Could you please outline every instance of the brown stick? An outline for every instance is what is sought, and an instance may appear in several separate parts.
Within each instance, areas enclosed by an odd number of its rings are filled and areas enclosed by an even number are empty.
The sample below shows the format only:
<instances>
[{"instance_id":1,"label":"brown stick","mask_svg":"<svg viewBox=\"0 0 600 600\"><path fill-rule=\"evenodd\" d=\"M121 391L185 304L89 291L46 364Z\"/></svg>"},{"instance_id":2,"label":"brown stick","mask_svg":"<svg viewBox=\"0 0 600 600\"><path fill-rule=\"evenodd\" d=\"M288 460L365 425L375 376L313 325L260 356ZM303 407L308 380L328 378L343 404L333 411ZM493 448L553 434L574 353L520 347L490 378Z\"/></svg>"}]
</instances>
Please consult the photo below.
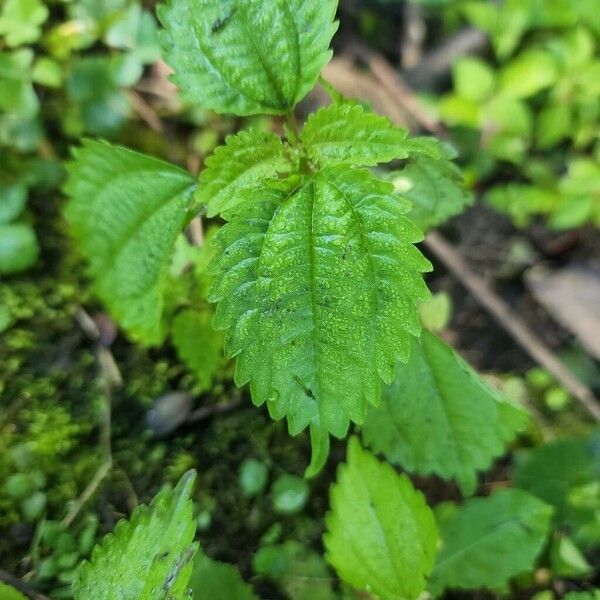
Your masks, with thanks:
<instances>
[{"instance_id":1,"label":"brown stick","mask_svg":"<svg viewBox=\"0 0 600 600\"><path fill-rule=\"evenodd\" d=\"M424 129L433 133L440 137L447 137L447 133L438 118L430 113L420 102L412 90L405 82L395 68L382 56L365 47L358 45L355 50L358 57L363 59L383 89L387 91L396 101L398 105L409 113Z\"/></svg>"},{"instance_id":2,"label":"brown stick","mask_svg":"<svg viewBox=\"0 0 600 600\"><path fill-rule=\"evenodd\" d=\"M425 241L427 247L475 297L480 303L536 362L548 370L581 404L594 419L600 422L600 406L592 391L570 372L551 350L510 308L470 267L458 252L437 232L429 232ZM367 49L358 47L358 53L369 65L378 79L383 89L388 89L390 85L397 89L397 93L394 97L399 105L405 107L419 122L423 128L438 135L445 135L445 131L437 121L431 119L421 106L418 99L410 87L403 82L396 70L385 58Z\"/></svg>"},{"instance_id":3,"label":"brown stick","mask_svg":"<svg viewBox=\"0 0 600 600\"><path fill-rule=\"evenodd\" d=\"M13 588L22 594L27 598L31 600L49 600L48 597L34 590L30 587L23 580L16 577L1 569L0 570L0 580Z\"/></svg>"},{"instance_id":4,"label":"brown stick","mask_svg":"<svg viewBox=\"0 0 600 600\"><path fill-rule=\"evenodd\" d=\"M127 93L132 106L134 110L147 125L155 132L162 133L164 129L161 119L151 105L147 102L144 99L137 91L130 89Z\"/></svg>"},{"instance_id":5,"label":"brown stick","mask_svg":"<svg viewBox=\"0 0 600 600\"><path fill-rule=\"evenodd\" d=\"M455 249L438 232L432 231L426 236L425 245L475 297L500 324L533 359L549 371L560 383L563 387L569 391L596 420L600 422L600 407L592 391L575 377L554 354L537 336L523 320L518 317L502 299L496 295L484 280L475 273Z\"/></svg>"}]
</instances>

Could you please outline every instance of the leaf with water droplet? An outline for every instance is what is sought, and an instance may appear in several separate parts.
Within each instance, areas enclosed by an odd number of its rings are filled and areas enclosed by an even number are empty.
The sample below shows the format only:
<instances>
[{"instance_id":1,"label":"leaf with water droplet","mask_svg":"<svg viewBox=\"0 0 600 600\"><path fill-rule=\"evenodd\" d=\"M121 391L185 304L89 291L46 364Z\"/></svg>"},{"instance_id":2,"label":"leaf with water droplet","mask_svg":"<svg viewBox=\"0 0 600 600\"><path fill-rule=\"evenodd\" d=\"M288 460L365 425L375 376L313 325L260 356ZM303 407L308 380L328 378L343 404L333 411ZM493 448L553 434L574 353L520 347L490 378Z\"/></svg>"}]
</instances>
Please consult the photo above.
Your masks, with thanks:
<instances>
[{"instance_id":1,"label":"leaf with water droplet","mask_svg":"<svg viewBox=\"0 0 600 600\"><path fill-rule=\"evenodd\" d=\"M218 303L213 324L226 331L227 354L237 357L235 380L239 386L249 382L255 404L266 403L273 419L287 417L292 436L310 425L313 443L313 460L309 473L317 472L327 458L328 434L341 438L346 435L350 422L363 423L368 405L379 403L382 381L392 382L397 361L408 359L412 338L420 333L417 305L430 296L421 275L431 267L413 244L423 239L421 231L404 216L410 206L394 194L392 185L374 178L368 171L334 166L307 177L290 189L268 185L246 191L216 239L218 250L211 267L214 278L208 299Z\"/></svg>"}]
</instances>

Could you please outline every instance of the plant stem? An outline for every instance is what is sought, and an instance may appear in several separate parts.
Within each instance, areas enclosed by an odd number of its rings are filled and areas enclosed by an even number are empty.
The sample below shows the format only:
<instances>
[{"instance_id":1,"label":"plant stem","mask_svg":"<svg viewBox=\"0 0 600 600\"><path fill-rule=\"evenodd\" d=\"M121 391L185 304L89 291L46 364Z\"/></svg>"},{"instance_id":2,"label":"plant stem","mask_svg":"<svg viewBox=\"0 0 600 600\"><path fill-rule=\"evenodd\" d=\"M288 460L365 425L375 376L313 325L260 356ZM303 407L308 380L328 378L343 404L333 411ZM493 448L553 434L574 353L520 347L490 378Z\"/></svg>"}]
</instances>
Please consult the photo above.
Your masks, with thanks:
<instances>
[{"instance_id":1,"label":"plant stem","mask_svg":"<svg viewBox=\"0 0 600 600\"><path fill-rule=\"evenodd\" d=\"M290 111L290 112L286 114L286 122L290 131L294 136L294 140L299 140L299 132L296 117L294 111Z\"/></svg>"}]
</instances>

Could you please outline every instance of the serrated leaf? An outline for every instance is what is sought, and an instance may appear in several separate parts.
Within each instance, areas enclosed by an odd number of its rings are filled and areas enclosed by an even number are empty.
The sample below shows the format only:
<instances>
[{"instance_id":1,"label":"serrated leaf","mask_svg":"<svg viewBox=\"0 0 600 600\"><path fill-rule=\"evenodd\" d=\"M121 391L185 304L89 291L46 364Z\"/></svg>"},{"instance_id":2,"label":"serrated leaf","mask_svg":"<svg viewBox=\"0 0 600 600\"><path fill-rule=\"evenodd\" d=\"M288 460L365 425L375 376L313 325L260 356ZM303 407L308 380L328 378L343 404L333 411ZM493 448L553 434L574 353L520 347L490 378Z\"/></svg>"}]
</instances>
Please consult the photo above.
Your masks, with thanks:
<instances>
[{"instance_id":1,"label":"serrated leaf","mask_svg":"<svg viewBox=\"0 0 600 600\"><path fill-rule=\"evenodd\" d=\"M284 156L282 140L272 133L253 130L241 132L228 137L224 146L220 146L206 161L205 168L200 175L196 200L207 205L209 217L233 209L238 201L240 191L252 186L265 179L275 176L277 172L290 167Z\"/></svg>"},{"instance_id":2,"label":"serrated leaf","mask_svg":"<svg viewBox=\"0 0 600 600\"><path fill-rule=\"evenodd\" d=\"M75 600L100 600L117 597L121 600L184 600L187 596L188 584L193 566L192 560L197 549L197 544L193 542L196 526L193 511L193 503L190 497L195 481L195 472L187 472L174 489L166 488L157 494L150 506L141 505L135 509L130 521L121 520L112 533L106 536L94 550L90 562L84 562L74 587Z\"/></svg>"},{"instance_id":3,"label":"serrated leaf","mask_svg":"<svg viewBox=\"0 0 600 600\"><path fill-rule=\"evenodd\" d=\"M148 344L161 343L166 329L161 321L167 272L175 241L185 223L195 187L193 179L186 171L162 161L119 146L87 140L82 147L74 150L74 160L69 167L69 176L64 190L70 198L65 214L70 223L79 249L87 260L95 291L121 326L134 338Z\"/></svg>"},{"instance_id":4,"label":"serrated leaf","mask_svg":"<svg viewBox=\"0 0 600 600\"><path fill-rule=\"evenodd\" d=\"M309 157L323 166L350 165L371 166L397 159L406 158L410 155L406 146L407 130L393 125L391 121L385 117L366 111L361 105L354 103L330 104L309 116L300 137L306 147Z\"/></svg>"},{"instance_id":5,"label":"serrated leaf","mask_svg":"<svg viewBox=\"0 0 600 600\"><path fill-rule=\"evenodd\" d=\"M423 330L420 340L415 339L408 363L399 365L395 381L384 389L381 406L369 408L362 433L363 440L376 452L384 454L390 462L400 465L408 471L424 475L435 474L446 479L455 478L467 494L474 491L478 471L487 470L494 459L504 453L506 444L527 426L528 417L523 410L505 400L466 363L453 349L432 333Z\"/></svg>"},{"instance_id":6,"label":"serrated leaf","mask_svg":"<svg viewBox=\"0 0 600 600\"><path fill-rule=\"evenodd\" d=\"M431 266L413 246L423 235L404 215L408 206L392 192L392 185L375 179L368 171L341 168L327 169L304 179L288 193L274 186L250 190L216 238L219 250L211 266L214 277L208 300L219 303L213 324L220 329L227 329L225 352L238 358L235 379L238 386L250 382L253 400L258 406L266 402L273 418L287 417L292 436L310 424L313 441L313 473L319 468L327 455L328 432L340 438L346 434L350 421L363 422L368 404L380 401L381 380L392 381L397 360L407 360L412 338L420 332L417 305L429 295L420 274Z\"/></svg>"},{"instance_id":7,"label":"serrated leaf","mask_svg":"<svg viewBox=\"0 0 600 600\"><path fill-rule=\"evenodd\" d=\"M195 375L197 382L195 388L196 392L206 391L210 389L215 375L223 359L222 346L222 334L214 330L211 324L212 318L212 313L207 306L204 310L187 309L177 314L172 324L172 340L179 357Z\"/></svg>"},{"instance_id":8,"label":"serrated leaf","mask_svg":"<svg viewBox=\"0 0 600 600\"><path fill-rule=\"evenodd\" d=\"M327 560L334 567L341 579L357 589L369 593L382 600L414 599L424 590L426 577L433 567L437 541L437 531L433 514L422 495L405 475L399 475L388 465L380 462L369 452L361 448L356 437L349 440L347 461L339 467L336 482L330 489L330 511L326 516L326 532L323 538Z\"/></svg>"},{"instance_id":9,"label":"serrated leaf","mask_svg":"<svg viewBox=\"0 0 600 600\"><path fill-rule=\"evenodd\" d=\"M173 80L180 89L184 99L219 112L246 115L263 113L282 114L289 112L314 85L321 70L331 58L330 41L337 28L334 18L338 0L170 0L157 11L165 30L160 35L164 58L175 70Z\"/></svg>"},{"instance_id":10,"label":"serrated leaf","mask_svg":"<svg viewBox=\"0 0 600 600\"><path fill-rule=\"evenodd\" d=\"M200 551L194 561L193 572L188 586L192 589L192 600L258 600L251 587L242 579L236 566L213 560Z\"/></svg>"},{"instance_id":11,"label":"serrated leaf","mask_svg":"<svg viewBox=\"0 0 600 600\"><path fill-rule=\"evenodd\" d=\"M474 195L466 189L463 176L460 170L446 155L437 159L426 156L416 156L410 160L404 169L394 174L393 179L397 191L413 203L413 207L409 215L412 220L425 230L441 225L450 218L457 215L474 202Z\"/></svg>"},{"instance_id":12,"label":"serrated leaf","mask_svg":"<svg viewBox=\"0 0 600 600\"><path fill-rule=\"evenodd\" d=\"M513 489L503 489L486 498L471 498L440 523L442 546L430 578L429 589L434 595L438 595L445 589L475 589L486 588L496 590L504 589L511 578L532 571L548 536L552 510L550 506L525 492Z\"/></svg>"}]
</instances>

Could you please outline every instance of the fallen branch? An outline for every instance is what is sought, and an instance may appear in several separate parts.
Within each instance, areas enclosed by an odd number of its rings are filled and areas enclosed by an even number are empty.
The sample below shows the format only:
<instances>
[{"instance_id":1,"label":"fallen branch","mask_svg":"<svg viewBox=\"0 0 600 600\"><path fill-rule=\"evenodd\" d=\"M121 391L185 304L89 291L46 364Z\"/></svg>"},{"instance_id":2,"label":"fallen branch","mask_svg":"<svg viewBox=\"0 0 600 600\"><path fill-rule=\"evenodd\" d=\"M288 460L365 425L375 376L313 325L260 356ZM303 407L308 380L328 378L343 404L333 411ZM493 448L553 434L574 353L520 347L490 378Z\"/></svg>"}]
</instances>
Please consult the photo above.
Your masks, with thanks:
<instances>
[{"instance_id":1,"label":"fallen branch","mask_svg":"<svg viewBox=\"0 0 600 600\"><path fill-rule=\"evenodd\" d=\"M535 361L549 371L581 404L594 419L600 422L600 405L591 390L569 371L550 349L523 320L519 318L501 298L470 267L458 252L437 232L431 232L426 236L425 245L454 275L474 296L479 302ZM395 88L397 93L394 97L400 106L407 109L418 121L424 129L439 136L444 137L446 133L437 120L433 119L421 105L419 100L410 87L405 83L392 65L382 56L360 46L356 54L365 60L377 77L383 90Z\"/></svg>"},{"instance_id":2,"label":"fallen branch","mask_svg":"<svg viewBox=\"0 0 600 600\"><path fill-rule=\"evenodd\" d=\"M486 48L489 42L487 35L475 28L465 27L454 36L447 39L438 46L423 56L420 62L405 71L404 75L408 83L413 85L419 89L432 89L448 78L452 65L460 57L480 52Z\"/></svg>"},{"instance_id":3,"label":"fallen branch","mask_svg":"<svg viewBox=\"0 0 600 600\"><path fill-rule=\"evenodd\" d=\"M440 120L423 106L411 88L406 83L395 68L381 55L361 45L357 45L355 49L356 56L363 60L378 81L381 87L390 94L401 108L407 112L420 124L422 128L440 137L447 137L447 134Z\"/></svg>"},{"instance_id":4,"label":"fallen branch","mask_svg":"<svg viewBox=\"0 0 600 600\"><path fill-rule=\"evenodd\" d=\"M551 373L564 388L569 391L594 418L600 422L600 407L592 391L574 376L555 355L548 346L544 344L524 321L511 310L507 303L498 296L481 277L476 274L457 251L437 232L433 231L428 233L425 241L425 245L475 297L497 321L533 359Z\"/></svg>"}]
</instances>

